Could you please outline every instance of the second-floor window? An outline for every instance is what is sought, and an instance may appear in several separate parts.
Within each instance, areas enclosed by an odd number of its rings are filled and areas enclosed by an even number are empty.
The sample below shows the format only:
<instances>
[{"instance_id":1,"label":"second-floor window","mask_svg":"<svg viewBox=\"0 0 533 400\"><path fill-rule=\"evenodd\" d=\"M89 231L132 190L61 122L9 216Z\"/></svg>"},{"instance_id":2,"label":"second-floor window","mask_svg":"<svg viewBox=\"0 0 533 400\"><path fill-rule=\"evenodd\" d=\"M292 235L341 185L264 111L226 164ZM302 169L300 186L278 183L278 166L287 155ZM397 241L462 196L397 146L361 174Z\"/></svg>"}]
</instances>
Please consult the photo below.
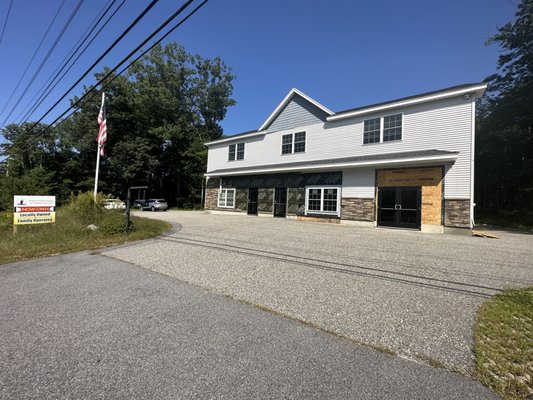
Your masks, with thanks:
<instances>
[{"instance_id":1,"label":"second-floor window","mask_svg":"<svg viewBox=\"0 0 533 400\"><path fill-rule=\"evenodd\" d=\"M242 160L244 159L244 155L245 143L236 143L238 144L233 144L229 145L228 152L228 159L229 161Z\"/></svg>"},{"instance_id":2,"label":"second-floor window","mask_svg":"<svg viewBox=\"0 0 533 400\"><path fill-rule=\"evenodd\" d=\"M402 140L402 114L397 114L376 118L368 119L363 121L363 144L378 143L398 140Z\"/></svg>"},{"instance_id":3,"label":"second-floor window","mask_svg":"<svg viewBox=\"0 0 533 400\"><path fill-rule=\"evenodd\" d=\"M306 144L306 132L298 132L293 134L287 134L282 136L282 154L289 154L294 153L305 152Z\"/></svg>"}]
</instances>

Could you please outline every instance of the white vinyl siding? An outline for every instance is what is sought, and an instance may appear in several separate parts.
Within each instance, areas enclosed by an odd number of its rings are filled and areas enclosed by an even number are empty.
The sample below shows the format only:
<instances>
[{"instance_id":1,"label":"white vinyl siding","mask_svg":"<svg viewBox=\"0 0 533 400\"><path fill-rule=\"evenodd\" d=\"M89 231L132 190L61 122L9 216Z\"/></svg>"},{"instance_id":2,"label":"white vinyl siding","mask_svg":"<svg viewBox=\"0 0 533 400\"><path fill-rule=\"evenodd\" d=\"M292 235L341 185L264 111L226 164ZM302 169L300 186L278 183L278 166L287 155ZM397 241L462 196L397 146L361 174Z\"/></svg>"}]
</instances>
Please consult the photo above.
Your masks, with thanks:
<instances>
[{"instance_id":1,"label":"white vinyl siding","mask_svg":"<svg viewBox=\"0 0 533 400\"><path fill-rule=\"evenodd\" d=\"M321 160L349 157L434 149L459 152L456 162L448 169L444 184L444 193L446 198L468 199L470 195L470 151L472 120L472 99L466 100L459 97L403 108L386 115L403 114L403 125L402 140L385 142L375 145L363 145L363 120L382 116L380 115L366 115L345 120L299 127L299 130L306 132L306 152L291 154L290 162ZM237 167L245 167L286 163L289 158L280 155L280 148L283 135L293 133L295 129L276 132L268 132L263 136L246 139L246 159L235 163L228 163L227 158L227 144L213 145L209 146L208 171Z\"/></svg>"},{"instance_id":2,"label":"white vinyl siding","mask_svg":"<svg viewBox=\"0 0 533 400\"><path fill-rule=\"evenodd\" d=\"M371 168L355 168L351 169L343 170L342 195L343 198L375 198L375 169Z\"/></svg>"}]
</instances>

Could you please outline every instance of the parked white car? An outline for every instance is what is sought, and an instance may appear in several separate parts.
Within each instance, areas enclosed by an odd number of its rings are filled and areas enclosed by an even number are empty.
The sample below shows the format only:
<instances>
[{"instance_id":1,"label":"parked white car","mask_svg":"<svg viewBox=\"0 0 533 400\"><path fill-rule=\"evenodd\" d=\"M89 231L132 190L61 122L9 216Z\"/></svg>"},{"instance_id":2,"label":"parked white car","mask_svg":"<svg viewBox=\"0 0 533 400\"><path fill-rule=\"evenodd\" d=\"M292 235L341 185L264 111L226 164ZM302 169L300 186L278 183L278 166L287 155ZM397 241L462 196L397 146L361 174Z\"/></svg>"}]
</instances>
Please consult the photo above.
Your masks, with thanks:
<instances>
[{"instance_id":1,"label":"parked white car","mask_svg":"<svg viewBox=\"0 0 533 400\"><path fill-rule=\"evenodd\" d=\"M104 207L107 209L125 209L126 207L126 203L119 199L106 199L104 203Z\"/></svg>"}]
</instances>

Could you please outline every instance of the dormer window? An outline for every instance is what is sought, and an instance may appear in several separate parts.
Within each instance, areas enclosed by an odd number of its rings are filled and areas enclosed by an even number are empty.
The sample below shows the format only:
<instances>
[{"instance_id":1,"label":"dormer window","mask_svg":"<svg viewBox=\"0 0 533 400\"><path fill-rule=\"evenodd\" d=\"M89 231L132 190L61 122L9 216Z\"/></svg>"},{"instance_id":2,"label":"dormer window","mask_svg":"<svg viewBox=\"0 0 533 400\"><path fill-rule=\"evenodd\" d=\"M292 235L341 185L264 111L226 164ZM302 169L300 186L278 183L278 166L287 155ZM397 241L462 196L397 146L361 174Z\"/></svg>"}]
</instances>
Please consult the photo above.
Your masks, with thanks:
<instances>
[{"instance_id":1,"label":"dormer window","mask_svg":"<svg viewBox=\"0 0 533 400\"><path fill-rule=\"evenodd\" d=\"M282 154L289 154L294 153L305 152L306 144L306 132L298 132L293 134L287 134L282 136Z\"/></svg>"},{"instance_id":2,"label":"dormer window","mask_svg":"<svg viewBox=\"0 0 533 400\"><path fill-rule=\"evenodd\" d=\"M368 119L363 121L363 144L379 143L398 140L402 140L402 114L397 114L376 118Z\"/></svg>"},{"instance_id":3,"label":"dormer window","mask_svg":"<svg viewBox=\"0 0 533 400\"><path fill-rule=\"evenodd\" d=\"M230 144L228 150L228 161L242 160L244 159L244 155L245 143L243 142L244 143Z\"/></svg>"}]
</instances>

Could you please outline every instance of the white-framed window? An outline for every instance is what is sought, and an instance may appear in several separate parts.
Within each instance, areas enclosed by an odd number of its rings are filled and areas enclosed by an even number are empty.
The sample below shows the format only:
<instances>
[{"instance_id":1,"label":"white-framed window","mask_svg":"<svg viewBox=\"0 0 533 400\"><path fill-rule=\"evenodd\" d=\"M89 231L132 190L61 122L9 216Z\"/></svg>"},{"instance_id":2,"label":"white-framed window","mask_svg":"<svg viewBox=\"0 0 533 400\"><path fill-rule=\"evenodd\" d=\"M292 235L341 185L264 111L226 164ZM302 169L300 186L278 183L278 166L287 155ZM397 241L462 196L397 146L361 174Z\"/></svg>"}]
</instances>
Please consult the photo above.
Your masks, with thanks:
<instances>
[{"instance_id":1,"label":"white-framed window","mask_svg":"<svg viewBox=\"0 0 533 400\"><path fill-rule=\"evenodd\" d=\"M388 116L367 119L363 121L363 144L380 143L399 140L402 140L403 122L403 114L388 115Z\"/></svg>"},{"instance_id":2,"label":"white-framed window","mask_svg":"<svg viewBox=\"0 0 533 400\"><path fill-rule=\"evenodd\" d=\"M306 132L298 132L293 134L287 134L282 136L282 154L289 154L294 153L305 152L306 146Z\"/></svg>"},{"instance_id":3,"label":"white-framed window","mask_svg":"<svg viewBox=\"0 0 533 400\"><path fill-rule=\"evenodd\" d=\"M242 160L244 159L245 143L243 142L241 143L233 144L229 145L228 150L228 161Z\"/></svg>"},{"instance_id":4,"label":"white-framed window","mask_svg":"<svg viewBox=\"0 0 533 400\"><path fill-rule=\"evenodd\" d=\"M234 208L235 206L235 189L219 189L218 203L218 207L229 208Z\"/></svg>"},{"instance_id":5,"label":"white-framed window","mask_svg":"<svg viewBox=\"0 0 533 400\"><path fill-rule=\"evenodd\" d=\"M305 214L323 214L340 216L341 187L337 186L310 186L306 188Z\"/></svg>"}]
</instances>

